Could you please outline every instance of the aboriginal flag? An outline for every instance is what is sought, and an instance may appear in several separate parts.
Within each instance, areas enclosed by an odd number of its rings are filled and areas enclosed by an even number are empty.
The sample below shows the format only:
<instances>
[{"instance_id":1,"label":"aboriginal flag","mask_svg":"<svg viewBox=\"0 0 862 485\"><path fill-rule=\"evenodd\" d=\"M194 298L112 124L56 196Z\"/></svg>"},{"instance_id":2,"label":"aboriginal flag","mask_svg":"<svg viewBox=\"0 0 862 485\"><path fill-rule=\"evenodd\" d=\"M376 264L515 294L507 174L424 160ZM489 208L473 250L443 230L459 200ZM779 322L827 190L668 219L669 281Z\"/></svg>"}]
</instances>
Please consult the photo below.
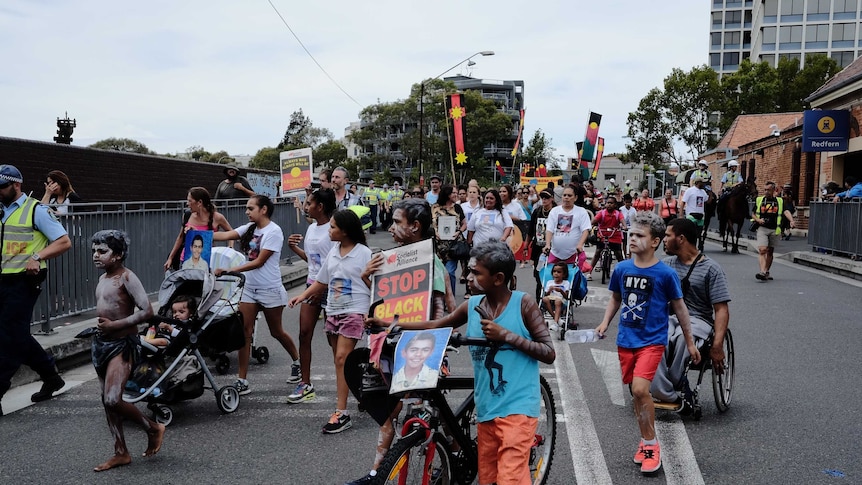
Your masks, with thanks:
<instances>
[{"instance_id":1,"label":"aboriginal flag","mask_svg":"<svg viewBox=\"0 0 862 485\"><path fill-rule=\"evenodd\" d=\"M499 161L495 161L495 166L501 177L505 177L505 172Z\"/></svg>"},{"instance_id":2,"label":"aboriginal flag","mask_svg":"<svg viewBox=\"0 0 862 485\"><path fill-rule=\"evenodd\" d=\"M518 135L513 149L511 153L512 157L516 156L519 149L520 142L523 130L524 124L524 117L525 113L524 109L520 109L520 118Z\"/></svg>"},{"instance_id":3,"label":"aboriginal flag","mask_svg":"<svg viewBox=\"0 0 862 485\"><path fill-rule=\"evenodd\" d=\"M596 180L604 148L604 138L598 136L597 147L597 153L595 161L594 167L591 178Z\"/></svg>"},{"instance_id":4,"label":"aboriginal flag","mask_svg":"<svg viewBox=\"0 0 862 485\"><path fill-rule=\"evenodd\" d=\"M585 136L581 160L587 161L591 161L595 159L596 148L598 141L599 126L601 121L602 115L592 112L590 112L589 120Z\"/></svg>"},{"instance_id":5,"label":"aboriginal flag","mask_svg":"<svg viewBox=\"0 0 862 485\"><path fill-rule=\"evenodd\" d=\"M576 156L574 162L573 170L579 170L582 164L586 162L582 162L583 154L583 142L576 142Z\"/></svg>"},{"instance_id":6,"label":"aboriginal flag","mask_svg":"<svg viewBox=\"0 0 862 485\"><path fill-rule=\"evenodd\" d=\"M451 148L454 160L458 165L465 165L467 158L465 147L466 126L463 94L456 94L446 96L446 102L447 116L451 119L452 133L450 140Z\"/></svg>"}]
</instances>

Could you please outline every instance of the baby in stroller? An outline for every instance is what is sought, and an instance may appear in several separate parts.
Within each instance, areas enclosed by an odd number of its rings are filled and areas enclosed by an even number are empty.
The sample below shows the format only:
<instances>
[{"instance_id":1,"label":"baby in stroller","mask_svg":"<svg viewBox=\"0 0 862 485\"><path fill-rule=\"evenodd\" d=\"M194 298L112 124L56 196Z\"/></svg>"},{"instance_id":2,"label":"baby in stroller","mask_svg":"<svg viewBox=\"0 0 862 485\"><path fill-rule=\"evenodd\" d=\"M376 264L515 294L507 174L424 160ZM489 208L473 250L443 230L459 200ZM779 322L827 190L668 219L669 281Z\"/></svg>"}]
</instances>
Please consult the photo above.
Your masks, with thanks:
<instances>
[{"instance_id":1,"label":"baby in stroller","mask_svg":"<svg viewBox=\"0 0 862 485\"><path fill-rule=\"evenodd\" d=\"M166 347L170 344L172 339L178 336L181 329L177 326L163 321L159 323L157 328L150 330L155 330L153 335L148 334L144 337L144 341L156 347ZM187 295L179 295L173 301L171 305L172 318L186 324L197 309L197 302L194 297Z\"/></svg>"}]
</instances>

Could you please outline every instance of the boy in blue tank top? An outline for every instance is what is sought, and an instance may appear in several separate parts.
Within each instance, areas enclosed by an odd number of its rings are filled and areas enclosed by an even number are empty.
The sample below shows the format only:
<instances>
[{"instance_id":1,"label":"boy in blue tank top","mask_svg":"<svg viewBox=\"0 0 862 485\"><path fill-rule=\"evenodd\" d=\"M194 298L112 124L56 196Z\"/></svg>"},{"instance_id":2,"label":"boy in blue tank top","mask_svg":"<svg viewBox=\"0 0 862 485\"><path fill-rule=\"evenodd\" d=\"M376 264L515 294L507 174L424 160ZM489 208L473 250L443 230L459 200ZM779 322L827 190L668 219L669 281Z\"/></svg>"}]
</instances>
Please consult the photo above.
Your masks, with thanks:
<instances>
[{"instance_id":1,"label":"boy in blue tank top","mask_svg":"<svg viewBox=\"0 0 862 485\"><path fill-rule=\"evenodd\" d=\"M537 303L531 295L509 289L514 285L515 258L511 250L504 242L490 241L475 246L470 255L468 283L473 296L450 314L440 319L427 322L405 322L399 325L405 329L418 329L467 326L465 334L469 337L482 337L503 343L497 348L470 347L474 370L479 462L479 484L504 483L530 484L529 458L530 450L537 426L540 407L539 361L550 365L555 359L555 353L549 332ZM480 313L487 315L489 319L481 318Z\"/></svg>"},{"instance_id":2,"label":"boy in blue tank top","mask_svg":"<svg viewBox=\"0 0 862 485\"><path fill-rule=\"evenodd\" d=\"M692 337L689 314L685 305L679 279L675 271L656 258L655 253L665 233L665 224L659 216L651 212L639 212L632 217L629 232L629 248L633 258L622 261L614 268L609 285L612 296L605 311L602 322L595 330L603 338L611 320L622 307L617 338L617 344L623 383L631 385L634 409L642 437L633 461L641 466L641 473L653 473L661 467L660 447L655 434L655 408L650 392L651 382L664 352L668 336L668 303L677 317L684 334L687 347L694 363L700 362L700 355Z\"/></svg>"}]
</instances>

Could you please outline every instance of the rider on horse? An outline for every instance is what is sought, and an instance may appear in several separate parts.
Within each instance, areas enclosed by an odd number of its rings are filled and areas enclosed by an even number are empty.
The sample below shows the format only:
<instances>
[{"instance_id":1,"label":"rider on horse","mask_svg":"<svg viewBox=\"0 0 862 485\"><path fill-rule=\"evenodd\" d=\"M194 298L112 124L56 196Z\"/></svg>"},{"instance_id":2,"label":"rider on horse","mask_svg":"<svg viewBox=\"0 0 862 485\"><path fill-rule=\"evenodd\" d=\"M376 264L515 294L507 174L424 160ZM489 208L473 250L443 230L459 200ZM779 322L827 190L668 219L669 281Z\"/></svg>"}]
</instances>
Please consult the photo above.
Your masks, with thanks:
<instances>
[{"instance_id":1,"label":"rider on horse","mask_svg":"<svg viewBox=\"0 0 862 485\"><path fill-rule=\"evenodd\" d=\"M722 176L721 183L721 188L722 192L718 200L717 209L719 215L721 214L728 195L733 188L738 185L744 183L744 180L742 176L738 171L738 163L735 159L728 162L728 167L729 171Z\"/></svg>"}]
</instances>

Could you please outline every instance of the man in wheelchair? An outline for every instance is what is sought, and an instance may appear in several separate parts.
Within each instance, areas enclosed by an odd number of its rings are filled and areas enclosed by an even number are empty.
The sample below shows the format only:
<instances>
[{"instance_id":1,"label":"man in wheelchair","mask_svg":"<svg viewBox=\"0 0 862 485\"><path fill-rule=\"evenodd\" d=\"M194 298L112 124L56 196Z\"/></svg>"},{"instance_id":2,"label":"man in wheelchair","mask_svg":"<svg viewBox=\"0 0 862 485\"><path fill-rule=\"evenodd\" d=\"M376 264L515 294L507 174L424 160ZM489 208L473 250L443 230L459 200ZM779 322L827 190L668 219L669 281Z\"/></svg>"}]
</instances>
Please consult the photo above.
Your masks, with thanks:
<instances>
[{"instance_id":1,"label":"man in wheelchair","mask_svg":"<svg viewBox=\"0 0 862 485\"><path fill-rule=\"evenodd\" d=\"M690 220L678 218L668 222L664 240L665 253L669 255L662 261L675 270L680 277L685 303L690 314L692 333L698 347L713 333L713 343L709 352L709 359L704 355L702 366L711 362L713 373L722 374L725 359L724 342L728 329L730 296L724 271L718 263L699 252L697 246L698 227ZM686 404L691 405L691 391L685 375L689 356L682 331L675 316L671 316L669 324L669 338L664 357L660 363L650 389L653 399L660 401L655 407L686 413Z\"/></svg>"}]
</instances>

